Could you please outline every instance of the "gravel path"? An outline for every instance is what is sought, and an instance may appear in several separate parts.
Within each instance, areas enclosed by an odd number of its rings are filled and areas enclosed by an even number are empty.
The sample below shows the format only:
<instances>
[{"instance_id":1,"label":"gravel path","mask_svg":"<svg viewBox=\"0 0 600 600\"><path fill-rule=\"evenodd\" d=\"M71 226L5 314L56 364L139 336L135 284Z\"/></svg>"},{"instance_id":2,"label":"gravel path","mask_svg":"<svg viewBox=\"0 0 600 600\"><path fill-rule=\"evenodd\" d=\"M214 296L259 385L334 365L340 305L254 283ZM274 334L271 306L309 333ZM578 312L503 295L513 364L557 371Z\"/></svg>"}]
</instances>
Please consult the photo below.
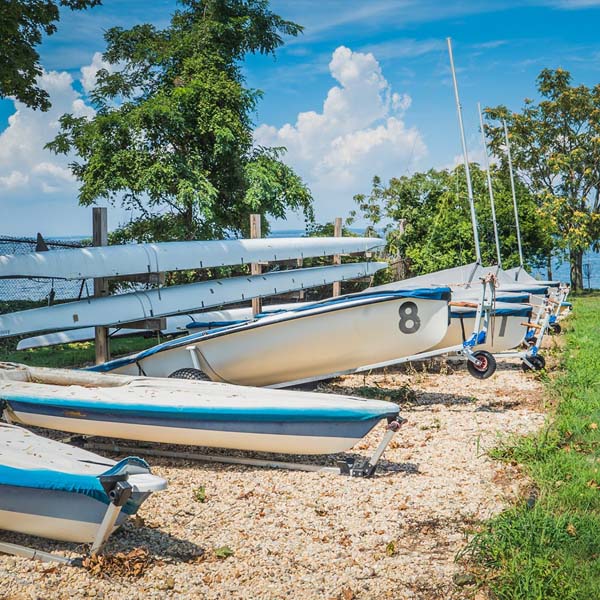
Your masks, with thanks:
<instances>
[{"instance_id":1,"label":"gravel path","mask_svg":"<svg viewBox=\"0 0 600 600\"><path fill-rule=\"evenodd\" d=\"M470 377L463 367L443 373L404 372L346 377L335 385L346 394L364 385L381 387L383 396L409 385L416 394L403 405L402 415L409 420L387 450L376 478L369 480L351 479L329 474L283 471L152 458L153 472L170 480L169 491L153 495L140 510L140 517L113 536L105 551L111 554L145 547L150 553L149 565L140 578L124 577L106 568L96 575L78 568L56 567L8 556L0 556L0 598L80 598L333 599L431 599L460 595L451 580L460 569L454 562L455 553L464 545L470 527L500 511L523 483L517 469L488 460L484 451L496 443L500 435L531 432L542 426L544 417L541 411L543 388L533 375L524 375L516 364L507 364L492 378L481 382ZM0 532L0 539L69 554L74 547ZM365 455L375 447L385 430L381 424L353 451ZM199 487L204 485L205 497L202 501Z\"/></svg>"}]
</instances>

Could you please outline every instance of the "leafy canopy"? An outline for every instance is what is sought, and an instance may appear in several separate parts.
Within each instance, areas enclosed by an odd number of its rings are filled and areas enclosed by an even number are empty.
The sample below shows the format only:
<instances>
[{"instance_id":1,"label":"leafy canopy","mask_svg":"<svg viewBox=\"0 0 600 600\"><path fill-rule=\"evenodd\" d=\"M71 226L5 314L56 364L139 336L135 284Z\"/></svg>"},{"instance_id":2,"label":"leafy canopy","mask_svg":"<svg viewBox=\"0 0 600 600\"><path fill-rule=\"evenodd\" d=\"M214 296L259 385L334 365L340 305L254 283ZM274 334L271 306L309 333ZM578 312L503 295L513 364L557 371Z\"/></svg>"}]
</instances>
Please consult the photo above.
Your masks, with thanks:
<instances>
[{"instance_id":1,"label":"leafy canopy","mask_svg":"<svg viewBox=\"0 0 600 600\"><path fill-rule=\"evenodd\" d=\"M541 98L538 104L527 98L521 113L510 112L504 105L485 110L489 123L486 129L491 139L491 147L496 156L505 163L504 133L501 121L505 120L508 126L513 162L523 181L536 197L554 233L559 249L569 249L571 255L573 284L578 288L582 286L581 256L589 248L600 249L600 84L593 87L571 85L572 79L569 71L544 69L537 78L537 85Z\"/></svg>"},{"instance_id":2,"label":"leafy canopy","mask_svg":"<svg viewBox=\"0 0 600 600\"><path fill-rule=\"evenodd\" d=\"M48 110L51 105L48 93L37 86L36 80L42 73L42 68L39 62L40 57L35 47L41 43L44 34L51 35L57 31L56 23L60 17L60 6L73 10L81 10L101 4L101 0L61 0L57 2L53 0L0 0L0 96L12 96L32 109Z\"/></svg>"},{"instance_id":3,"label":"leafy canopy","mask_svg":"<svg viewBox=\"0 0 600 600\"><path fill-rule=\"evenodd\" d=\"M313 219L311 194L299 177L279 159L284 149L254 147L252 117L262 92L246 87L240 64L248 53L274 54L286 35L297 36L303 28L270 12L267 0L179 0L183 8L175 12L168 27L162 31L147 23L126 30L116 27L106 32L107 47L104 58L112 68L100 70L91 96L98 113L92 120L66 115L61 118L61 132L48 146L61 154L75 150L81 159L70 166L80 183L79 202L87 206L101 199L120 202L141 216L121 230L122 240L217 238L246 231L250 212L284 219L287 209L302 210L307 220Z\"/></svg>"},{"instance_id":4,"label":"leafy canopy","mask_svg":"<svg viewBox=\"0 0 600 600\"><path fill-rule=\"evenodd\" d=\"M403 257L402 276L406 277L471 263L476 259L466 188L464 167L460 166L451 171L433 169L426 172L391 179L385 187L378 176L374 178L371 194L354 196L359 210L353 212L353 218L360 214L370 223L369 228L374 229L387 221L386 232L389 253ZM519 264L510 182L506 172L492 167L496 212L504 268L510 268ZM550 243L549 237L541 225L541 216L533 198L521 182L516 181L520 197L520 217L525 257L529 264L538 265L543 259ZM483 263L496 264L496 255L490 204L487 189L485 172L473 163L471 168Z\"/></svg>"}]
</instances>

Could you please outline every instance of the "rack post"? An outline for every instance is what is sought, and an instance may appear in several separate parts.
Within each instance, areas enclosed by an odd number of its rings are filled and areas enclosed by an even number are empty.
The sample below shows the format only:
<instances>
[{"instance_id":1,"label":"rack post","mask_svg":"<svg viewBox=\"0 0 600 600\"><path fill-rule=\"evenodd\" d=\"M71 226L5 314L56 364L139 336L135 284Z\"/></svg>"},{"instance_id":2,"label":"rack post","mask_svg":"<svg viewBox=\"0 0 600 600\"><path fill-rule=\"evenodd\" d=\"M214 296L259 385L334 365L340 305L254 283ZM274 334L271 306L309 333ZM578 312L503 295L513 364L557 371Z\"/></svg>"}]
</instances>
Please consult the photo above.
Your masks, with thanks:
<instances>
[{"instance_id":1,"label":"rack post","mask_svg":"<svg viewBox=\"0 0 600 600\"><path fill-rule=\"evenodd\" d=\"M334 223L334 237L342 237L342 217L336 217ZM341 284L340 280L333 283L333 297L341 296ZM333 265L341 265L341 255L333 255Z\"/></svg>"},{"instance_id":2,"label":"rack post","mask_svg":"<svg viewBox=\"0 0 600 600\"><path fill-rule=\"evenodd\" d=\"M250 214L250 237L253 239L261 238L261 214ZM262 301L260 297L252 298L252 314L255 316L262 312ZM251 275L260 275L262 272L262 266L258 263L251 263Z\"/></svg>"},{"instance_id":3,"label":"rack post","mask_svg":"<svg viewBox=\"0 0 600 600\"><path fill-rule=\"evenodd\" d=\"M93 238L92 240L93 246L104 246L108 245L107 207L93 207ZM108 331L108 327L95 327L95 360L96 364L101 364L110 360L110 353ZM94 297L100 297L108 295L108 281L103 278L96 278L94 281Z\"/></svg>"}]
</instances>

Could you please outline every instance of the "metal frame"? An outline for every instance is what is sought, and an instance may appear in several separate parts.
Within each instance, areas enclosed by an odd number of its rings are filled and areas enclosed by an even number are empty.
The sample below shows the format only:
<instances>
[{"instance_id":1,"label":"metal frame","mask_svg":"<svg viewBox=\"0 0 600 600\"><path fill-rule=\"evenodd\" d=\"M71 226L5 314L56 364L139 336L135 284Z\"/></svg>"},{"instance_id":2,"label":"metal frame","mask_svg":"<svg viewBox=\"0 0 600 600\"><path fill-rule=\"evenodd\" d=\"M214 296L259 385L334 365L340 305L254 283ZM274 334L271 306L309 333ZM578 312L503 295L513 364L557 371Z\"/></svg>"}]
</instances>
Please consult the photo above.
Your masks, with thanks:
<instances>
[{"instance_id":1,"label":"metal frame","mask_svg":"<svg viewBox=\"0 0 600 600\"><path fill-rule=\"evenodd\" d=\"M119 453L136 454L167 458L171 458L230 464L235 464L265 468L273 468L311 472L321 472L347 476L368 478L374 475L379 461L393 437L403 424L408 421L399 416L393 419L389 419L385 435L371 456L362 460L351 458L339 461L337 467L329 467L320 465L263 459L259 459L222 455L172 451L141 447L124 446L108 443L85 443L84 448L92 450L101 450Z\"/></svg>"}]
</instances>

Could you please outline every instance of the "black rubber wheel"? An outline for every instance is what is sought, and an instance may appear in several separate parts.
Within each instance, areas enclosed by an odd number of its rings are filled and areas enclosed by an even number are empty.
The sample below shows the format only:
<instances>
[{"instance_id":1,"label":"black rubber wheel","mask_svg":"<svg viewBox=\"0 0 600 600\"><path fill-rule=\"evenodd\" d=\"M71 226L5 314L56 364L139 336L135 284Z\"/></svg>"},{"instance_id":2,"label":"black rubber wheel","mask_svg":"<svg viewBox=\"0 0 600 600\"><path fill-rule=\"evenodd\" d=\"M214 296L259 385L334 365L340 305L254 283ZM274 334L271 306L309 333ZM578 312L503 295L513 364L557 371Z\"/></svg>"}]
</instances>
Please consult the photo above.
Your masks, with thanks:
<instances>
[{"instance_id":1,"label":"black rubber wheel","mask_svg":"<svg viewBox=\"0 0 600 600\"><path fill-rule=\"evenodd\" d=\"M198 369L192 368L183 368L175 371L168 376L169 378L173 378L191 380L209 380L209 377L205 373Z\"/></svg>"},{"instance_id":2,"label":"black rubber wheel","mask_svg":"<svg viewBox=\"0 0 600 600\"><path fill-rule=\"evenodd\" d=\"M533 370L526 362L522 361L522 367L523 371L527 372L531 370L537 371L544 370L546 363L544 357L540 355L535 355L537 356L528 357L528 361L530 362L533 367Z\"/></svg>"},{"instance_id":3,"label":"black rubber wheel","mask_svg":"<svg viewBox=\"0 0 600 600\"><path fill-rule=\"evenodd\" d=\"M534 346L537 342L537 337L535 336L532 337L527 339L526 338L525 342L527 346Z\"/></svg>"},{"instance_id":4,"label":"black rubber wheel","mask_svg":"<svg viewBox=\"0 0 600 600\"><path fill-rule=\"evenodd\" d=\"M561 325L557 323L554 323L550 325L550 329L552 334L560 334L562 330Z\"/></svg>"},{"instance_id":5,"label":"black rubber wheel","mask_svg":"<svg viewBox=\"0 0 600 600\"><path fill-rule=\"evenodd\" d=\"M473 357L478 361L477 364L468 359L467 367L470 374L477 379L485 379L493 375L496 369L496 361L493 355L486 351L480 351L473 353Z\"/></svg>"}]
</instances>

